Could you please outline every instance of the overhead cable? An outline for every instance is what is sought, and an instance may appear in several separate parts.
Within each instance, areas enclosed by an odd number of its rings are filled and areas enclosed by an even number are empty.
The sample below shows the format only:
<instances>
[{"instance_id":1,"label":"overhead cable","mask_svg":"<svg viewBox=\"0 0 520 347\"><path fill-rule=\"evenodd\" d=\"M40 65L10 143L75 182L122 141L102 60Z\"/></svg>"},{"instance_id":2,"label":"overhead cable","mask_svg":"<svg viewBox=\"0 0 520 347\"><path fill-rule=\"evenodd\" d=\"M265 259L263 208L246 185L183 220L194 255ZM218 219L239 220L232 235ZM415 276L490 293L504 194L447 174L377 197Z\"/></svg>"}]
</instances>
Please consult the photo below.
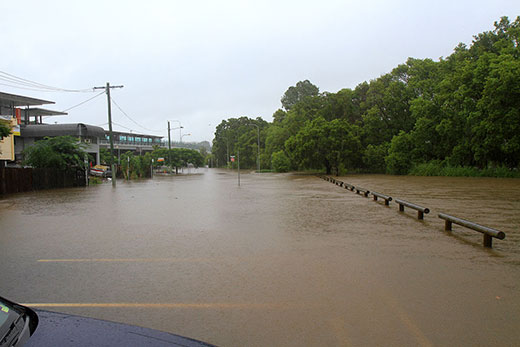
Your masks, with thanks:
<instances>
[{"instance_id":1,"label":"overhead cable","mask_svg":"<svg viewBox=\"0 0 520 347\"><path fill-rule=\"evenodd\" d=\"M111 99L111 100L114 105L130 120L138 126L143 129L153 132L162 132L159 130L155 130L147 128L138 123L127 114L118 104L112 96Z\"/></svg>"},{"instance_id":2,"label":"overhead cable","mask_svg":"<svg viewBox=\"0 0 520 347\"><path fill-rule=\"evenodd\" d=\"M104 91L78 104L68 108L60 112L66 112L70 110L80 106L96 98L105 93ZM51 117L53 116L45 116L42 118L46 118Z\"/></svg>"},{"instance_id":3,"label":"overhead cable","mask_svg":"<svg viewBox=\"0 0 520 347\"><path fill-rule=\"evenodd\" d=\"M40 83L19 77L0 70L0 81L6 82L10 84L1 84L8 86L16 88L26 89L39 91L46 92L93 92L92 88L86 89L69 89L56 87Z\"/></svg>"},{"instance_id":4,"label":"overhead cable","mask_svg":"<svg viewBox=\"0 0 520 347\"><path fill-rule=\"evenodd\" d=\"M105 91L102 91L94 96L80 103L62 111L63 112L65 112L77 107L78 107L96 98L105 93Z\"/></svg>"},{"instance_id":5,"label":"overhead cable","mask_svg":"<svg viewBox=\"0 0 520 347\"><path fill-rule=\"evenodd\" d=\"M132 129L120 124L113 121L112 122L112 123L118 126L128 130L131 132L134 130ZM109 124L107 123L106 123L104 124Z\"/></svg>"}]
</instances>

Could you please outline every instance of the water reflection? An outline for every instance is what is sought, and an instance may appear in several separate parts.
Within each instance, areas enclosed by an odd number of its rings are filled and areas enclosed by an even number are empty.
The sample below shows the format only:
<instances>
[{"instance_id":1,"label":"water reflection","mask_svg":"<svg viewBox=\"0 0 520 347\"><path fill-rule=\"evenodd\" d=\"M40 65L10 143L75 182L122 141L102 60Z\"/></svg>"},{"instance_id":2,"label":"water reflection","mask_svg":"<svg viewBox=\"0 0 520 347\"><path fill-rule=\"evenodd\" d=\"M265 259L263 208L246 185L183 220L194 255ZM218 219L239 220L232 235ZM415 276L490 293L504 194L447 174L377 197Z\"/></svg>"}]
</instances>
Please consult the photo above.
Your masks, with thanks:
<instances>
[{"instance_id":1,"label":"water reflection","mask_svg":"<svg viewBox=\"0 0 520 347\"><path fill-rule=\"evenodd\" d=\"M399 213L396 204L386 206L314 177L285 174L242 174L239 188L235 172L210 170L202 174L171 177L157 177L153 180L120 182L115 190L109 185L13 195L0 200L0 274L0 294L22 302L47 305L43 308L125 322L173 332L228 346L303 345L514 345L520 338L520 286L519 207L520 180L377 176L346 176L340 180L429 207L433 211L422 221L417 220L415 210ZM450 235L443 231L443 221L437 218L437 212L444 212L504 231L507 239L495 241L492 251L482 248L480 234L459 227Z\"/></svg>"}]
</instances>

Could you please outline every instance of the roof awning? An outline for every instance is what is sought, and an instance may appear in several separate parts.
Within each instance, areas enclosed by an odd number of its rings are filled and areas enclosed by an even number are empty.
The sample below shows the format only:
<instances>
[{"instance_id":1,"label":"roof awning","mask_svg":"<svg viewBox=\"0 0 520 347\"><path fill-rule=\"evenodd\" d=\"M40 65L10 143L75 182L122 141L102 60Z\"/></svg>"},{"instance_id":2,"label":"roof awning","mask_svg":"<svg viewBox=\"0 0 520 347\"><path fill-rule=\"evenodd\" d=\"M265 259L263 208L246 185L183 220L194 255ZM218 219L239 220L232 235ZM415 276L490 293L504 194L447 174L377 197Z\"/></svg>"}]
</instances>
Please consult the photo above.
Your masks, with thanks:
<instances>
[{"instance_id":1,"label":"roof awning","mask_svg":"<svg viewBox=\"0 0 520 347\"><path fill-rule=\"evenodd\" d=\"M105 133L103 128L96 126L80 123L75 123L71 124L40 124L21 126L21 137L27 138L31 137L60 136L75 136L92 137L105 138Z\"/></svg>"},{"instance_id":2,"label":"roof awning","mask_svg":"<svg viewBox=\"0 0 520 347\"><path fill-rule=\"evenodd\" d=\"M34 98L19 95L11 94L0 92L0 104L12 106L35 106L47 104L55 104L55 102Z\"/></svg>"},{"instance_id":3,"label":"roof awning","mask_svg":"<svg viewBox=\"0 0 520 347\"><path fill-rule=\"evenodd\" d=\"M68 115L68 113L64 112L50 110L46 109L38 108L30 108L23 111L30 116L30 117L39 116L61 116Z\"/></svg>"}]
</instances>

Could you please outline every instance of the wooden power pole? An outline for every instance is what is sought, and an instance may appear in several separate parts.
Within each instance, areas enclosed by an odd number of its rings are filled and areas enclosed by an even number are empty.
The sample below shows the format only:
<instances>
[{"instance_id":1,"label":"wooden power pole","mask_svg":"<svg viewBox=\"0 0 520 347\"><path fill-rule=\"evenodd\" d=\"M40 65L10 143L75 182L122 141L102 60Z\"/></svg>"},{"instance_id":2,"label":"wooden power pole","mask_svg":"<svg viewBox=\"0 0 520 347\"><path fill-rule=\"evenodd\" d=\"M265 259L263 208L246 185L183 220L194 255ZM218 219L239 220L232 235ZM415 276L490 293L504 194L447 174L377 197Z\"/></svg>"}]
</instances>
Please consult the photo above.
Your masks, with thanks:
<instances>
[{"instance_id":1,"label":"wooden power pole","mask_svg":"<svg viewBox=\"0 0 520 347\"><path fill-rule=\"evenodd\" d=\"M123 88L123 85L117 86L110 86L109 82L107 82L105 87L94 87L93 90L100 89L104 89L107 95L108 109L108 117L109 133L110 151L111 155L110 159L112 175L112 186L116 188L116 173L114 159L114 150L113 139L112 124L111 113L111 109L110 88Z\"/></svg>"}]
</instances>

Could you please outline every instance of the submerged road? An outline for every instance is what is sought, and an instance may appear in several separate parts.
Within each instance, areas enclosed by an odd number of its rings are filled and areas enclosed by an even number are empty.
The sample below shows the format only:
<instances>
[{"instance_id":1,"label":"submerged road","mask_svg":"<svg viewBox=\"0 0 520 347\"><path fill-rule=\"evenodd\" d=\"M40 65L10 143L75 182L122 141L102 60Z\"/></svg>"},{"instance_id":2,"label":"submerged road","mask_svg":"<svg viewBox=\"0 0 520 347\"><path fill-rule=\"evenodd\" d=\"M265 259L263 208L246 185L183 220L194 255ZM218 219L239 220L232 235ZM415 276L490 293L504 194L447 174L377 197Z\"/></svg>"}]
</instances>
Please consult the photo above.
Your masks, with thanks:
<instances>
[{"instance_id":1,"label":"submerged road","mask_svg":"<svg viewBox=\"0 0 520 347\"><path fill-rule=\"evenodd\" d=\"M85 188L33 192L0 198L0 295L36 308L82 315L158 329L224 346L290 346L313 345L348 346L432 346L517 345L520 337L520 180L468 178L403 177L370 175L339 177L343 181L429 207L433 211L419 222L414 211L399 212L395 203L385 206L315 177L286 174L243 174L238 188L236 173L224 170L201 170L196 174L134 182L119 182L115 189L106 184ZM482 248L482 234L455 226L452 234L444 233L444 222L437 217L437 212L444 212L504 231L507 235L506 240L494 240L493 249Z\"/></svg>"}]
</instances>

